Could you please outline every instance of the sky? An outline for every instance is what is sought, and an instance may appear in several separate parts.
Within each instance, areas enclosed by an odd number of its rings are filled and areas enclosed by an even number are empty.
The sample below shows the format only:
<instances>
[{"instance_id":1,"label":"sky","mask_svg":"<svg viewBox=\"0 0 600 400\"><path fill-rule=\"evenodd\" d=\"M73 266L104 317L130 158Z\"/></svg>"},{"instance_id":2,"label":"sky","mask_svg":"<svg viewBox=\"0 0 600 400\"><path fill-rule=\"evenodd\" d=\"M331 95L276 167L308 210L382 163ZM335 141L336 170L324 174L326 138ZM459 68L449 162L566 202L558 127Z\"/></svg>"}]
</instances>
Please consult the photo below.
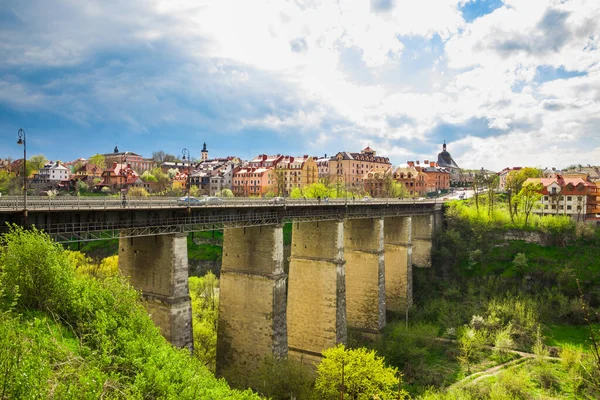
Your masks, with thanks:
<instances>
[{"instance_id":1,"label":"sky","mask_svg":"<svg viewBox=\"0 0 600 400\"><path fill-rule=\"evenodd\" d=\"M444 141L459 167L499 170L508 166L565 167L572 164L600 165L600 0L193 0L3 0L0 4L0 157L22 158L22 148L16 144L18 128L25 129L28 155L43 154L49 159L66 161L112 151L115 147L150 157L158 149L179 156L185 147L197 158L205 141L211 158L232 155L247 159L261 153L322 156L344 151L357 152L368 145L397 166L409 160L435 160Z\"/></svg>"}]
</instances>

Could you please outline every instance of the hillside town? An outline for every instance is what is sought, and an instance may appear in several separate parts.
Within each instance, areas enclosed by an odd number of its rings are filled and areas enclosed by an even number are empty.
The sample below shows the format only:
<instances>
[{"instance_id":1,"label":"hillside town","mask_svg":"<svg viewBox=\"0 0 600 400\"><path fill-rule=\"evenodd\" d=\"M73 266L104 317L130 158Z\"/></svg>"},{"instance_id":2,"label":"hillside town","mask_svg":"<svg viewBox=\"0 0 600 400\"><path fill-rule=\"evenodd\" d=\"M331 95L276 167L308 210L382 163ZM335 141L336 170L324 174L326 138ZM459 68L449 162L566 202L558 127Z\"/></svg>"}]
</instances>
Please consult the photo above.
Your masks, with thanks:
<instances>
[{"instance_id":1,"label":"hillside town","mask_svg":"<svg viewBox=\"0 0 600 400\"><path fill-rule=\"evenodd\" d=\"M459 198L463 198L469 189L479 192L486 190L486 182L493 176L491 190L501 193L511 192L507 184L510 176L522 172L524 167L507 167L498 172L486 170L463 170L452 157L445 142L436 158L421 160L411 160L395 167L387 157L377 155L377 151L368 146L358 152L341 151L334 155L313 156L309 155L259 154L249 161L236 156L209 158L208 144L204 143L198 159L188 153L178 156L157 151L149 159L132 151L122 151L116 146L112 152L65 162L48 160L42 155L33 156L26 164L26 182L29 195L97 194L126 196L171 195L234 197L285 198L316 197L313 186L321 185L336 197L364 197L421 199L431 197L447 198L448 193L459 193ZM526 183L539 184L538 191L540 195L532 212L540 214L557 214L568 215L577 220L600 221L600 167L575 165L563 170L553 168L537 169L536 177L527 177ZM5 195L21 193L23 189L23 159L0 159L0 192Z\"/></svg>"}]
</instances>

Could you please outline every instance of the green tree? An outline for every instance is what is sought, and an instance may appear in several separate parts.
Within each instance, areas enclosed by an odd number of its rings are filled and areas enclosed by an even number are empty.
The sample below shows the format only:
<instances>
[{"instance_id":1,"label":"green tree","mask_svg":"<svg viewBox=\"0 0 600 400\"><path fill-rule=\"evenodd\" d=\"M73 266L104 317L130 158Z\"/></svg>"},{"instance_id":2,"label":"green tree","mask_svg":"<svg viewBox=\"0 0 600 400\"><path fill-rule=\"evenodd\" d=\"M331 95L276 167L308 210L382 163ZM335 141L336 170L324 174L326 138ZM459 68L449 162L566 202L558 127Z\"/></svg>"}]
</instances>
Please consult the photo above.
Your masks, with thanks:
<instances>
[{"instance_id":1,"label":"green tree","mask_svg":"<svg viewBox=\"0 0 600 400\"><path fill-rule=\"evenodd\" d=\"M144 171L140 177L144 182L156 182L158 181L156 177L149 171Z\"/></svg>"},{"instance_id":2,"label":"green tree","mask_svg":"<svg viewBox=\"0 0 600 400\"><path fill-rule=\"evenodd\" d=\"M315 384L315 389L320 399L328 399L335 400L340 398L340 391L344 392L349 399L364 400L378 398L382 400L403 398L406 393L398 387L401 381L396 368L386 366L383 358L376 355L375 351L364 348L352 349L347 349L342 345L323 351L324 357L317 369L317 378Z\"/></svg>"},{"instance_id":3,"label":"green tree","mask_svg":"<svg viewBox=\"0 0 600 400\"><path fill-rule=\"evenodd\" d=\"M313 184L306 186L303 191L304 195L308 198L320 198L322 199L326 197L336 197L336 193L335 188L329 187L322 183L313 183Z\"/></svg>"},{"instance_id":4,"label":"green tree","mask_svg":"<svg viewBox=\"0 0 600 400\"><path fill-rule=\"evenodd\" d=\"M460 354L457 360L466 365L468 374L472 373L470 369L472 362L476 360L480 355L485 341L483 334L475 329L466 326L459 334L458 338Z\"/></svg>"},{"instance_id":5,"label":"green tree","mask_svg":"<svg viewBox=\"0 0 600 400\"><path fill-rule=\"evenodd\" d=\"M235 196L234 195L232 191L230 189L226 188L221 190L221 197L227 198L231 198Z\"/></svg>"},{"instance_id":6,"label":"green tree","mask_svg":"<svg viewBox=\"0 0 600 400\"><path fill-rule=\"evenodd\" d=\"M525 226L529 225L528 224L528 219L531 212L537 204L542 195L541 192L543 189L543 185L540 183L526 182L523 186L518 195L517 198L518 203L521 205L523 213L525 214Z\"/></svg>"},{"instance_id":7,"label":"green tree","mask_svg":"<svg viewBox=\"0 0 600 400\"><path fill-rule=\"evenodd\" d=\"M541 176L541 171L536 168L526 167L519 170L510 171L506 178L505 187L507 193L510 217L512 222L514 223L514 216L516 216L518 212L518 201L516 201L516 197L522 189L523 185L528 178L536 178Z\"/></svg>"},{"instance_id":8,"label":"green tree","mask_svg":"<svg viewBox=\"0 0 600 400\"><path fill-rule=\"evenodd\" d=\"M15 174L11 173L6 170L0 170L0 193L4 193L5 194L11 192L14 188L16 184L16 178Z\"/></svg>"},{"instance_id":9,"label":"green tree","mask_svg":"<svg viewBox=\"0 0 600 400\"><path fill-rule=\"evenodd\" d=\"M101 154L94 154L96 155L90 157L88 161L88 163L95 165L102 169L106 169L105 156Z\"/></svg>"},{"instance_id":10,"label":"green tree","mask_svg":"<svg viewBox=\"0 0 600 400\"><path fill-rule=\"evenodd\" d=\"M78 180L76 184L76 190L77 194L79 194L86 193L89 189L88 184L82 180Z\"/></svg>"},{"instance_id":11,"label":"green tree","mask_svg":"<svg viewBox=\"0 0 600 400\"><path fill-rule=\"evenodd\" d=\"M293 188L291 192L290 193L290 198L295 199L303 198L304 196L303 191L299 188Z\"/></svg>"},{"instance_id":12,"label":"green tree","mask_svg":"<svg viewBox=\"0 0 600 400\"><path fill-rule=\"evenodd\" d=\"M215 372L216 358L217 324L218 316L218 294L219 280L210 270L204 277L189 277L189 289L192 302L193 318L194 355L204 363L211 371Z\"/></svg>"}]
</instances>

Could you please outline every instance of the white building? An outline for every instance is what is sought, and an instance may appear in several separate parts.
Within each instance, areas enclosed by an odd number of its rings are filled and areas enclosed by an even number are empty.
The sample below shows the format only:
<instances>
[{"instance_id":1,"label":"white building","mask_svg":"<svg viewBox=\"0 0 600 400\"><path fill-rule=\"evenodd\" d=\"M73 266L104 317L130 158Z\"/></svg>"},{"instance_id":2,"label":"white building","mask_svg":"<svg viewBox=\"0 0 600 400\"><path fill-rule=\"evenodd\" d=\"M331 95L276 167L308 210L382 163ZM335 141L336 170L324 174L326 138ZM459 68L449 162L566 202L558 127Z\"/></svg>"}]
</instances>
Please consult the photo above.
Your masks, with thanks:
<instances>
[{"instance_id":1,"label":"white building","mask_svg":"<svg viewBox=\"0 0 600 400\"><path fill-rule=\"evenodd\" d=\"M45 164L43 168L40 169L35 179L36 181L41 182L58 182L65 181L70 179L70 169L66 167L58 162Z\"/></svg>"}]
</instances>

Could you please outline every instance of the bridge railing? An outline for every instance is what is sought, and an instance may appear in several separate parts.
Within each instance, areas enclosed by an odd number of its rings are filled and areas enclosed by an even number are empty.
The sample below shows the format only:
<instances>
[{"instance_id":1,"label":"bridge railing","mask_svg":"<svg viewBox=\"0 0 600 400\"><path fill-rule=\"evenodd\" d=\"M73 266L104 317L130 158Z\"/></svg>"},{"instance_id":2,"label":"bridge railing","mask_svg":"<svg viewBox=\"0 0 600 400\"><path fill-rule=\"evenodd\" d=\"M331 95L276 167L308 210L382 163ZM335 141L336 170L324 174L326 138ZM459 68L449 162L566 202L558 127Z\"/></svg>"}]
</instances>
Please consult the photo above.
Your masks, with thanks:
<instances>
[{"instance_id":1,"label":"bridge railing","mask_svg":"<svg viewBox=\"0 0 600 400\"><path fill-rule=\"evenodd\" d=\"M67 197L52 197L30 196L27 202L27 209L32 210L48 210L71 209L75 210L94 209L101 209L138 208L142 209L155 208L181 208L188 207L187 203L182 203L173 197L153 197L123 200L116 197L101 197L103 198L79 196ZM202 207L276 207L322 205L361 205L437 203L442 200L392 199L383 198L355 199L347 199L343 198L333 199L286 199L282 201L275 201L271 199L245 198L224 198L219 202L204 201L197 203L190 203L189 206L193 208ZM18 211L24 209L24 199L20 196L1 196L0 201L0 211Z\"/></svg>"}]
</instances>

